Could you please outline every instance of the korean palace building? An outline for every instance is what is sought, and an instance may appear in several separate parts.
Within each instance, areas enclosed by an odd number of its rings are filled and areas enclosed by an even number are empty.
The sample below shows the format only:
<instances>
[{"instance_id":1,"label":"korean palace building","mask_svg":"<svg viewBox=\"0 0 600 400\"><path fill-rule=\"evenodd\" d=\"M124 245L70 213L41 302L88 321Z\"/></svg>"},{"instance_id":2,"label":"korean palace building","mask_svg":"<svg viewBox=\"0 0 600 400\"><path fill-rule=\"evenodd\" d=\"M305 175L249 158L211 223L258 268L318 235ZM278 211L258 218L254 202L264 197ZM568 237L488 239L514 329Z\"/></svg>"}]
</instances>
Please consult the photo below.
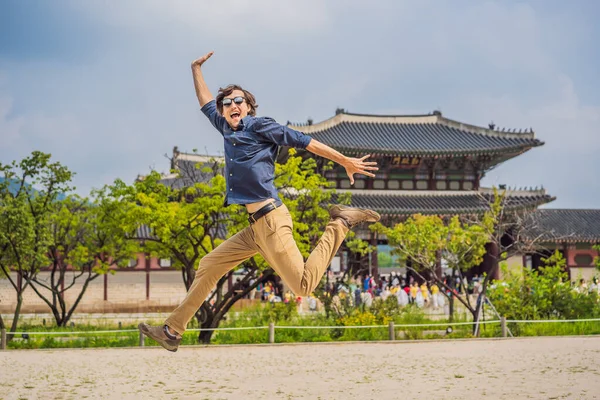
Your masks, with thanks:
<instances>
[{"instance_id":1,"label":"korean palace building","mask_svg":"<svg viewBox=\"0 0 600 400\"><path fill-rule=\"evenodd\" d=\"M361 157L370 153L370 160L377 161L379 169L375 178L355 175L355 183L352 187L344 169L338 165L332 170L322 172L338 192L350 192L352 206L374 209L382 215L382 222L388 226L416 213L445 216L479 214L486 210L493 196L493 189L480 186L486 173L500 164L543 144L532 130L505 130L493 126L481 127L456 121L443 116L439 111L424 115L371 115L350 113L339 108L333 117L319 123L287 124L290 128L303 132L348 156ZM499 192L506 191L505 209L509 211L533 211L536 232L531 232L547 251L533 254L513 254L508 263L535 268L541 265L541 258L556 249L564 254L572 280L580 276L588 278L594 274L594 259L598 254L591 246L600 243L600 210L554 209L537 209L542 205L552 202L556 198L542 189L512 189L501 186ZM361 259L354 259L342 248L332 263L332 271L342 271L349 268L354 272L383 273L404 268L390 256L386 240L378 237L366 228L357 232L359 237L377 246L378 251ZM185 169L188 177L195 164L209 161L211 157L183 153L174 148L171 169ZM490 243L484 263L473 271L480 274L491 270L499 249ZM164 184L179 186L186 185L185 181L175 175L165 176ZM325 160L311 154L323 166ZM279 161L285 162L285 148Z\"/></svg>"},{"instance_id":2,"label":"korean palace building","mask_svg":"<svg viewBox=\"0 0 600 400\"><path fill-rule=\"evenodd\" d=\"M379 167L375 178L356 176L352 188L344 169L339 166L323 173L339 192L350 191L352 205L377 210L382 216L382 222L388 226L416 213L445 216L478 214L486 211L493 193L490 188L481 187L481 179L493 168L543 144L532 130L522 131L499 129L494 126L480 127L451 120L437 111L426 115L404 115L390 116L355 114L338 109L334 116L320 123L287 124L292 128L303 132L349 156L363 156L369 153ZM79 312L140 312L150 310L170 311L186 296L180 273L173 268L170 259L160 259L141 253L127 265L113 267L120 273L105 275L91 284L82 304L78 308ZM598 254L591 246L600 243L600 208L592 210L537 208L552 202L555 198L543 189L506 189L505 208L509 211L531 210L536 222L534 236L540 238L547 254L557 248L565 257L571 282L583 276L587 281L595 274L594 259ZM354 257L342 247L330 266L333 272L349 270L353 273L385 274L390 271L406 272L405 267L392 257L387 242L364 227L356 235L376 246L378 250L363 258ZM185 173L164 175L163 184L181 187L204 178L197 164L209 162L213 157L182 153L175 146L170 167ZM513 254L508 261L516 267L538 268L543 253L530 254ZM498 249L488 244L487 253L481 266L474 268L471 273L480 273L492 270ZM42 312L48 308L32 293L28 293L23 312ZM153 234L145 227L139 227L138 237L143 238ZM3 299L1 295L2 309L10 310L12 298ZM318 163L324 165L324 160L317 158ZM439 270L443 272L443 259Z\"/></svg>"},{"instance_id":3,"label":"korean palace building","mask_svg":"<svg viewBox=\"0 0 600 400\"><path fill-rule=\"evenodd\" d=\"M338 109L333 117L317 124L287 124L292 128L303 132L347 155L357 157L369 154L379 167L375 179L355 175L355 183L352 188L343 167L339 166L325 173L326 178L335 185L336 190L351 192L352 205L374 209L382 215L382 222L388 226L416 213L446 216L484 213L493 197L493 189L481 187L480 183L487 172L502 163L543 144L532 130L513 130L499 129L491 123L488 127L481 127L452 120L444 116L438 111L425 115L395 115L389 116L357 114ZM571 279L581 276L588 278L594 274L594 258L599 253L591 248L600 242L600 210L537 209L542 205L552 202L555 198L543 189L511 189L501 186L498 190L506 192L505 207L508 211L531 211L536 224L531 224L531 236L538 238L545 251L532 254L514 254L508 261L522 266L538 268L544 255L557 248L565 256ZM482 266L473 270L480 273L491 270L499 250L491 243ZM385 251L389 251L385 242L368 231L362 231L362 237ZM378 257L371 256L369 260L357 260L363 265L369 261L372 269L377 270Z\"/></svg>"}]
</instances>

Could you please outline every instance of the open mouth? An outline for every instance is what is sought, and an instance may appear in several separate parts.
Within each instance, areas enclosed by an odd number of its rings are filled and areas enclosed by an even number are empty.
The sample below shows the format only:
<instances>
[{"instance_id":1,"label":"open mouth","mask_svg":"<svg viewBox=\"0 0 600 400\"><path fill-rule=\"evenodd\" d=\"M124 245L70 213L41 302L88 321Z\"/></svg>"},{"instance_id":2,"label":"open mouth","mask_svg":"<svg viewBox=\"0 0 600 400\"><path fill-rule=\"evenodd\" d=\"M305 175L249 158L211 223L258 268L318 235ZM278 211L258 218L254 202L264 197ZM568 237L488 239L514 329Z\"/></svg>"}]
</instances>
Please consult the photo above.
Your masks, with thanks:
<instances>
[{"instance_id":1,"label":"open mouth","mask_svg":"<svg viewBox=\"0 0 600 400\"><path fill-rule=\"evenodd\" d=\"M233 119L238 119L240 117L240 113L236 112L234 112L230 114L230 117Z\"/></svg>"}]
</instances>

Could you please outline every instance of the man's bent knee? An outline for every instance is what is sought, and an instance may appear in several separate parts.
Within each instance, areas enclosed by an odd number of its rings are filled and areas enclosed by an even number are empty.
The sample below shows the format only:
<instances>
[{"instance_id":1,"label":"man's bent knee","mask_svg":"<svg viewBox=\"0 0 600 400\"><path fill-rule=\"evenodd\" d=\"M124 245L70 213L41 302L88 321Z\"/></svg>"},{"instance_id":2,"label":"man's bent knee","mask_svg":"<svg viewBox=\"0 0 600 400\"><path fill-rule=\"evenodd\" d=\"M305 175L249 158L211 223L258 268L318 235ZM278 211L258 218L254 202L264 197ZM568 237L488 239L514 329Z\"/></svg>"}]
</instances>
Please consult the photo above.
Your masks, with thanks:
<instances>
[{"instance_id":1,"label":"man's bent knee","mask_svg":"<svg viewBox=\"0 0 600 400\"><path fill-rule=\"evenodd\" d=\"M196 271L195 275L196 277L200 276L205 275L207 271L209 268L209 263L205 262L203 257L199 263L198 268Z\"/></svg>"},{"instance_id":2,"label":"man's bent knee","mask_svg":"<svg viewBox=\"0 0 600 400\"><path fill-rule=\"evenodd\" d=\"M308 282L306 280L302 280L299 285L290 288L295 295L298 296L304 297L308 296L313 292L314 288L309 286Z\"/></svg>"}]
</instances>

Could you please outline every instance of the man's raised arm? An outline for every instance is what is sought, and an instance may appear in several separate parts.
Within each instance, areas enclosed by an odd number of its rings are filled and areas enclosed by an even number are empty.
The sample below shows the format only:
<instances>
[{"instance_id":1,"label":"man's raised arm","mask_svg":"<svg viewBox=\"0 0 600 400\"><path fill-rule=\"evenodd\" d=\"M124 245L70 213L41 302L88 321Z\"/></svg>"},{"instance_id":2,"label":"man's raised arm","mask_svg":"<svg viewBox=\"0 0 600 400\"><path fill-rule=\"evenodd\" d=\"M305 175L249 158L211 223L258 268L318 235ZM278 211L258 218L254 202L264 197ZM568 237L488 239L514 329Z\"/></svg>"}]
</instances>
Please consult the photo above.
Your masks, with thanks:
<instances>
[{"instance_id":1,"label":"man's raised arm","mask_svg":"<svg viewBox=\"0 0 600 400\"><path fill-rule=\"evenodd\" d=\"M341 165L345 168L351 184L354 185L354 174L359 174L371 177L376 177L373 173L368 171L378 171L377 162L364 161L371 156L369 155L364 156L361 158L355 158L347 157L330 147L322 143L317 141L313 138L305 149L310 152L335 162Z\"/></svg>"},{"instance_id":2,"label":"man's raised arm","mask_svg":"<svg viewBox=\"0 0 600 400\"><path fill-rule=\"evenodd\" d=\"M192 69L196 94L201 107L202 107L209 102L214 99L207 86L202 73L201 68L204 62L210 58L214 53L211 51L202 57L197 59L193 61L191 65Z\"/></svg>"}]
</instances>

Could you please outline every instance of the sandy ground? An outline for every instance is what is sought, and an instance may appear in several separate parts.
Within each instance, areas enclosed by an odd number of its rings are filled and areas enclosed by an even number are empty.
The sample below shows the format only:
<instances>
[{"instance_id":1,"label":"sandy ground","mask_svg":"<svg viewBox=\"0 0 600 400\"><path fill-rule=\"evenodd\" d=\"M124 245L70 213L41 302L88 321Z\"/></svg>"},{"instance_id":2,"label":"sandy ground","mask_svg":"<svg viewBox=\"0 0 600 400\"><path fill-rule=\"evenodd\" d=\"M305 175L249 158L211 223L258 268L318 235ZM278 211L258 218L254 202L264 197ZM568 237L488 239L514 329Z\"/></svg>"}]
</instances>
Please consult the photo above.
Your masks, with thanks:
<instances>
[{"instance_id":1,"label":"sandy ground","mask_svg":"<svg viewBox=\"0 0 600 400\"><path fill-rule=\"evenodd\" d=\"M358 343L194 347L184 347L174 354L158 348L16 351L0 352L0 399L290 399L477 399L600 399L600 337L567 337L563 338L534 338L528 339Z\"/></svg>"}]
</instances>

